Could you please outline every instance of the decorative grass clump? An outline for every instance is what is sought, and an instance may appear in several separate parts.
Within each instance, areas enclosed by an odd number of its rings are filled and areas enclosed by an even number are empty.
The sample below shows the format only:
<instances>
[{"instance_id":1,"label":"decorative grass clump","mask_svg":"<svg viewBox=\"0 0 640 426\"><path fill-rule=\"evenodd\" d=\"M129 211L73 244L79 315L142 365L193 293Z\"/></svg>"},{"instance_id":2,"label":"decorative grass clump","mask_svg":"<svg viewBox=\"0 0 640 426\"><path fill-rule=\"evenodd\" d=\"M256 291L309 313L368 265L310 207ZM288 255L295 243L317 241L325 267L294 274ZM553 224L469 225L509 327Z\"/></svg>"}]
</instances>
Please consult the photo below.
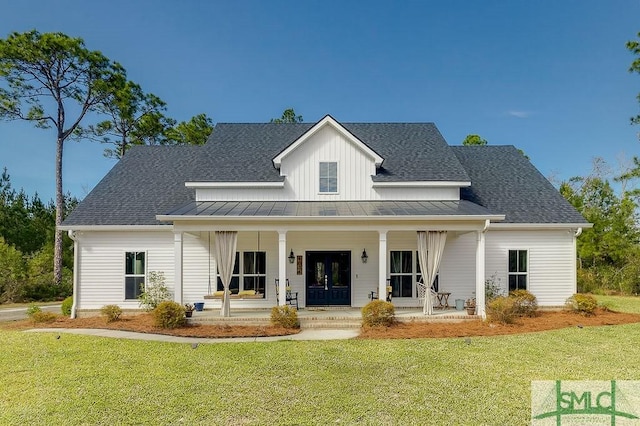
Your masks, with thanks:
<instances>
[{"instance_id":1,"label":"decorative grass clump","mask_svg":"<svg viewBox=\"0 0 640 426\"><path fill-rule=\"evenodd\" d=\"M525 316L530 317L534 317L537 315L538 307L537 298L530 292L526 290L515 290L509 293L509 297L514 300L514 305L516 316L522 317Z\"/></svg>"},{"instance_id":2,"label":"decorative grass clump","mask_svg":"<svg viewBox=\"0 0 640 426\"><path fill-rule=\"evenodd\" d=\"M387 327L393 325L395 322L395 309L392 303L380 300L373 300L363 307L361 311L362 315L363 326L373 327L376 326L383 326Z\"/></svg>"},{"instance_id":3,"label":"decorative grass clump","mask_svg":"<svg viewBox=\"0 0 640 426\"><path fill-rule=\"evenodd\" d=\"M154 319L154 324L156 327L167 328L177 328L183 326L186 322L185 313L185 309L182 305L172 301L163 301L151 312Z\"/></svg>"},{"instance_id":4,"label":"decorative grass clump","mask_svg":"<svg viewBox=\"0 0 640 426\"><path fill-rule=\"evenodd\" d=\"M49 323L54 321L57 317L56 313L45 311L38 311L40 312L36 312L32 315L31 316L31 320L35 323Z\"/></svg>"},{"instance_id":5,"label":"decorative grass clump","mask_svg":"<svg viewBox=\"0 0 640 426\"><path fill-rule=\"evenodd\" d=\"M270 320L272 325L281 327L289 329L300 328L297 312L292 306L284 305L286 306L276 306L272 308Z\"/></svg>"},{"instance_id":6,"label":"decorative grass clump","mask_svg":"<svg viewBox=\"0 0 640 426\"><path fill-rule=\"evenodd\" d=\"M516 300L513 298L505 296L499 296L490 301L487 305L487 314L489 322L495 322L503 324L513 324L518 316L516 313Z\"/></svg>"},{"instance_id":7,"label":"decorative grass clump","mask_svg":"<svg viewBox=\"0 0 640 426\"><path fill-rule=\"evenodd\" d=\"M536 297L527 290L516 290L511 292L506 296L499 296L491 300L487 304L487 313L489 322L495 322L505 324L513 324L517 318L524 317L535 317L538 312L538 306Z\"/></svg>"},{"instance_id":8,"label":"decorative grass clump","mask_svg":"<svg viewBox=\"0 0 640 426\"><path fill-rule=\"evenodd\" d=\"M73 296L68 296L70 297L65 298L61 305L61 311L64 316L71 316L71 312L73 304Z\"/></svg>"},{"instance_id":9,"label":"decorative grass clump","mask_svg":"<svg viewBox=\"0 0 640 426\"><path fill-rule=\"evenodd\" d=\"M122 309L117 305L106 305L101 308L100 312L106 319L107 323L118 321L122 313Z\"/></svg>"},{"instance_id":10,"label":"decorative grass clump","mask_svg":"<svg viewBox=\"0 0 640 426\"><path fill-rule=\"evenodd\" d=\"M585 316L595 315L595 312L598 306L598 302L593 296L586 294L579 294L575 294L566 300L566 305L567 309Z\"/></svg>"}]
</instances>

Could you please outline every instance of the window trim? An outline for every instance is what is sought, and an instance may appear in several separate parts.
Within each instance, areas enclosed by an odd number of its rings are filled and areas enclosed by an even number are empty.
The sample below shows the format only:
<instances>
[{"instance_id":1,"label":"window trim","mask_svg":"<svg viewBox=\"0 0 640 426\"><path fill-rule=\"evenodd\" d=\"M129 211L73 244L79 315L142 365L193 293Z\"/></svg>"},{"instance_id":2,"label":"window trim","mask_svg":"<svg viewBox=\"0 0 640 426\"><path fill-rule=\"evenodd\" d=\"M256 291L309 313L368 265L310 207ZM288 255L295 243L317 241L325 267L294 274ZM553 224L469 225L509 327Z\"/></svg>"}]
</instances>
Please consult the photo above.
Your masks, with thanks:
<instances>
[{"instance_id":1,"label":"window trim","mask_svg":"<svg viewBox=\"0 0 640 426\"><path fill-rule=\"evenodd\" d=\"M507 265L507 280L506 287L507 293L515 290L510 290L510 276L524 276L526 282L524 290L529 290L530 284L529 274L530 270L530 250L521 248L507 248L507 257L506 261ZM516 265L518 270L519 267L520 252L526 252L526 272L516 271L510 271L509 263L510 253L515 251L517 254L517 260ZM522 290L521 288L515 288L518 290Z\"/></svg>"},{"instance_id":2,"label":"window trim","mask_svg":"<svg viewBox=\"0 0 640 426\"><path fill-rule=\"evenodd\" d=\"M339 183L340 179L339 166L339 161L335 160L319 160L318 163L318 187L317 185L319 195L332 195L339 194ZM321 179L323 179L321 175L321 164L329 164L333 164L332 163L336 165L336 173L335 177L336 181L336 191L321 191ZM332 179L328 176L323 178L326 179Z\"/></svg>"},{"instance_id":3,"label":"window trim","mask_svg":"<svg viewBox=\"0 0 640 426\"><path fill-rule=\"evenodd\" d=\"M394 298L409 299L415 298L417 295L416 288L416 276L417 272L414 261L418 260L414 258L414 249L389 249L388 252L388 274L390 282L389 285L394 286L391 282L392 277L401 276L399 277L407 276L411 276L412 281L411 292L411 296L393 296ZM411 272L405 272L395 273L391 272L392 252L409 252L411 255Z\"/></svg>"},{"instance_id":4,"label":"window trim","mask_svg":"<svg viewBox=\"0 0 640 426\"><path fill-rule=\"evenodd\" d=\"M132 299L127 297L127 277L138 278L143 278L144 289L146 289L147 280L148 272L148 250L132 250L128 249L123 252L122 256L123 260L123 288L123 302L138 300L138 296ZM144 253L144 267L143 265L144 273L142 274L127 274L127 253L134 253L134 257L139 253Z\"/></svg>"},{"instance_id":5,"label":"window trim","mask_svg":"<svg viewBox=\"0 0 640 426\"><path fill-rule=\"evenodd\" d=\"M267 264L268 250L236 250L236 256L238 257L238 261L235 266L239 269L237 274L232 274L232 280L237 277L238 281L238 292L244 291L244 277L264 277L265 281L265 287L262 299L256 298L256 300L267 300L268 284L267 286L268 266ZM264 266L265 270L264 274L257 273L255 274L244 274L244 253L265 253L265 259ZM215 291L222 291L220 276L216 266L215 283Z\"/></svg>"},{"instance_id":6,"label":"window trim","mask_svg":"<svg viewBox=\"0 0 640 426\"><path fill-rule=\"evenodd\" d=\"M242 259L242 273L240 279L242 283L243 290L238 291L248 290L244 288L244 278L257 278L264 277L264 285L263 298L266 299L267 283L267 251L251 250L248 251L242 251L240 256ZM256 261L257 257L255 255L257 253L264 253L264 273L244 273L244 266L245 268L244 259L244 255L247 253L253 253L254 255L254 266L257 266Z\"/></svg>"}]
</instances>

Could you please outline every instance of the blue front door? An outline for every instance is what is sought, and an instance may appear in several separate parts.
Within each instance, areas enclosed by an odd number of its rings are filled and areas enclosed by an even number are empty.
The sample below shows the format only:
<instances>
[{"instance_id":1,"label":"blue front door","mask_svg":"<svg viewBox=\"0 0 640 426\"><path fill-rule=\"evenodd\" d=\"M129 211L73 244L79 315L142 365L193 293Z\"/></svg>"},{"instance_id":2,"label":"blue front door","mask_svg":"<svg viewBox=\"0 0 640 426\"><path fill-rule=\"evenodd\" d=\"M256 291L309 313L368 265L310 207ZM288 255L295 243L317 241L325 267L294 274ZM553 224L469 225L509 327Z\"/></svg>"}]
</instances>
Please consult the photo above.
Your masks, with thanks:
<instances>
[{"instance_id":1,"label":"blue front door","mask_svg":"<svg viewBox=\"0 0 640 426\"><path fill-rule=\"evenodd\" d=\"M306 306L350 305L351 296L350 291L350 282L351 274L350 270L351 262L351 252L315 252L306 252Z\"/></svg>"}]
</instances>

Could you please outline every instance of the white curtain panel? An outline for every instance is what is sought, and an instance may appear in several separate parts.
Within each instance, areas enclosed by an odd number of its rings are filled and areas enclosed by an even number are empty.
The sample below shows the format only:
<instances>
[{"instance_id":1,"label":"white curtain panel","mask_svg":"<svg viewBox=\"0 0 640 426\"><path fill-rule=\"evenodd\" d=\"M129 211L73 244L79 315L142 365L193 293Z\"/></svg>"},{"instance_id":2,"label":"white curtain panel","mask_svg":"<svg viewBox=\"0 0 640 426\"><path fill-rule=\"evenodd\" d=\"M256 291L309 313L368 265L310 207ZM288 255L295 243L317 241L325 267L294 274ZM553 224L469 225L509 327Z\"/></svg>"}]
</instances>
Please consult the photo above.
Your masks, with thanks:
<instances>
[{"instance_id":1,"label":"white curtain panel","mask_svg":"<svg viewBox=\"0 0 640 426\"><path fill-rule=\"evenodd\" d=\"M434 302L431 288L437 273L445 246L447 233L444 231L417 231L418 257L423 278L426 289L423 310L424 315L432 315Z\"/></svg>"},{"instance_id":2,"label":"white curtain panel","mask_svg":"<svg viewBox=\"0 0 640 426\"><path fill-rule=\"evenodd\" d=\"M232 276L235 264L235 256L237 244L237 231L215 231L215 244L214 251L215 259L218 270L224 289L223 299L221 311L221 316L226 317L230 317L230 301L228 291Z\"/></svg>"}]
</instances>

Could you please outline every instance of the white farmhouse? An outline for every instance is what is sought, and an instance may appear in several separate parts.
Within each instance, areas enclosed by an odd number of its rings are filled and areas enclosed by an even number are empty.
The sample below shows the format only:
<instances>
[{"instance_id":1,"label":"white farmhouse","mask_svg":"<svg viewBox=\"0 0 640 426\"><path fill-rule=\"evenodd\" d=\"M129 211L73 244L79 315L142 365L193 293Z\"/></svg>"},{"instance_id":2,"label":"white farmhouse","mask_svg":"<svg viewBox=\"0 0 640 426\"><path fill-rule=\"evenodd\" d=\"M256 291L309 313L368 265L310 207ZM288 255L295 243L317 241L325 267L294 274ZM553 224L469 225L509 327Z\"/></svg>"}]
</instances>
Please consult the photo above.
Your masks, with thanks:
<instances>
[{"instance_id":1,"label":"white farmhouse","mask_svg":"<svg viewBox=\"0 0 640 426\"><path fill-rule=\"evenodd\" d=\"M298 295L299 306L364 306L372 295L385 299L388 285L396 307L422 307L417 284L424 275L440 293L450 293L448 300L477 298L479 315L484 315L484 281L491 277L506 290L527 289L536 295L541 306L559 306L576 291L576 238L588 223L516 148L509 146L449 146L433 123L341 123L328 115L316 123L218 124L205 146L161 146L132 148L60 226L75 240L74 313L113 304L138 309L138 297L151 271L162 271L177 303L191 303L224 293L220 271L231 292L231 308L265 308L285 303L286 287ZM207 307L221 307L221 299L207 299Z\"/></svg>"}]
</instances>

